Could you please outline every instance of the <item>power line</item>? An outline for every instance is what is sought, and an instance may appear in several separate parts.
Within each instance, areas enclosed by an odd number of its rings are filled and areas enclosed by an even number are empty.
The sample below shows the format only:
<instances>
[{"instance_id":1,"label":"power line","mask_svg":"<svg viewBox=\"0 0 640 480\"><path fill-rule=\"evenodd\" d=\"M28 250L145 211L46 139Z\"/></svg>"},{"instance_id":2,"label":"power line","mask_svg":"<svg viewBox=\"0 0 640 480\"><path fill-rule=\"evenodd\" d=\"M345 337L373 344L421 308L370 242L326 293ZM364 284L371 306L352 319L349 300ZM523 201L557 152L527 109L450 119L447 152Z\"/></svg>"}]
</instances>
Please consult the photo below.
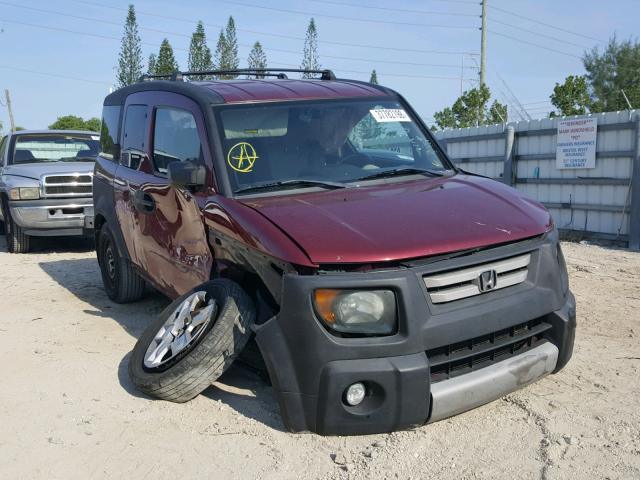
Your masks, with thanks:
<instances>
[{"instance_id":1,"label":"power line","mask_svg":"<svg viewBox=\"0 0 640 480\"><path fill-rule=\"evenodd\" d=\"M545 104L549 104L552 102L549 100L545 100L541 101L537 101L527 102L522 103L523 106L532 105Z\"/></svg>"},{"instance_id":2,"label":"power line","mask_svg":"<svg viewBox=\"0 0 640 480\"><path fill-rule=\"evenodd\" d=\"M581 57L577 55L547 47L528 41L524 40L505 34L491 30L488 30L489 33L507 38L512 40L518 42L526 44L550 51L567 56L573 57L574 58L581 59Z\"/></svg>"},{"instance_id":3,"label":"power line","mask_svg":"<svg viewBox=\"0 0 640 480\"><path fill-rule=\"evenodd\" d=\"M45 72L28 69L17 67L12 66L0 65L0 69L4 69L18 71L27 73L40 75L72 80L80 81L90 83L104 85L112 85L108 82L94 80L71 76L55 74L50 72Z\"/></svg>"},{"instance_id":4,"label":"power line","mask_svg":"<svg viewBox=\"0 0 640 480\"><path fill-rule=\"evenodd\" d=\"M478 29L476 26L456 25L430 24L382 20L358 18L359 17L349 17L337 15L322 14L317 12L313 12L278 8L233 1L229 0L212 0L217 3L222 3L251 8L260 9L285 13L341 20L345 20L353 22L370 23L404 26L414 26L432 28Z\"/></svg>"},{"instance_id":5,"label":"power line","mask_svg":"<svg viewBox=\"0 0 640 480\"><path fill-rule=\"evenodd\" d=\"M0 19L1 22L9 23L54 31L81 35L104 39L119 41L122 40L118 37L86 32L81 32L64 28L47 26L14 20ZM155 44L147 42L140 42L144 45L156 47L160 47L160 44ZM177 47L173 47L174 50L185 51L189 51L186 49Z\"/></svg>"},{"instance_id":6,"label":"power line","mask_svg":"<svg viewBox=\"0 0 640 480\"><path fill-rule=\"evenodd\" d=\"M594 40L600 43L605 43L604 41L597 38L586 35L547 23L534 19L530 17L519 14L512 11L494 6L491 6L490 8L497 11L523 19L528 21L564 32L570 34L592 40Z\"/></svg>"},{"instance_id":7,"label":"power line","mask_svg":"<svg viewBox=\"0 0 640 480\"><path fill-rule=\"evenodd\" d=\"M358 8L364 8L372 10L376 10L405 13L414 13L430 15L457 16L473 17L478 18L477 14L450 12L445 12L429 11L410 9L393 8L373 6L371 5L358 4L328 0L306 0L306 1L323 4L328 4L335 5ZM464 3L476 4L476 2L459 2Z\"/></svg>"},{"instance_id":8,"label":"power line","mask_svg":"<svg viewBox=\"0 0 640 480\"><path fill-rule=\"evenodd\" d=\"M565 44L587 49L589 47L584 45L575 43L549 35L544 34L533 30L528 29L505 22L491 18L489 18L489 21L498 24L506 26L517 29L521 31L533 34L537 36L547 38L552 40L561 42Z\"/></svg>"},{"instance_id":9,"label":"power line","mask_svg":"<svg viewBox=\"0 0 640 480\"><path fill-rule=\"evenodd\" d=\"M322 55L323 57L343 60L354 61L376 64L389 64L415 66L442 68L453 68L457 69L461 66L450 64L436 64L430 63L408 62L388 60L349 57L333 55ZM32 11L83 20L96 23L101 23L120 26L120 23L95 18L64 13L56 11L20 5L8 2L0 1L0 5L6 5L27 10ZM181 36L189 39L192 35L179 32L163 30L139 26L140 30L150 31L167 35ZM268 50L298 55L300 52L291 50L272 48L270 47ZM253 45L243 44L238 44L243 47L250 48ZM33 24L28 24L31 26L37 26ZM465 67L471 69L474 67Z\"/></svg>"},{"instance_id":10,"label":"power line","mask_svg":"<svg viewBox=\"0 0 640 480\"><path fill-rule=\"evenodd\" d=\"M0 19L0 21L44 29L88 36L111 40L120 41L120 39L116 37L102 35L76 31L67 29L46 26L10 20ZM392 73L378 72L379 75L390 77L426 79L449 80L461 81L459 77L439 76L396 73ZM369 75L370 71L349 70L337 69L335 70L347 73L351 73ZM289 66L297 68L299 65L283 64L279 64L282 66ZM80 80L97 83L94 81L84 79L74 78ZM50 74L53 76L57 76L63 78L73 78L58 75ZM187 49L181 49L174 47L174 50L178 50L187 51ZM108 82L98 82L110 85ZM32 73L42 73L33 71ZM156 44L152 44L150 45L159 46ZM4 67L8 69L12 67ZM278 63L273 64L278 66Z\"/></svg>"},{"instance_id":11,"label":"power line","mask_svg":"<svg viewBox=\"0 0 640 480\"><path fill-rule=\"evenodd\" d=\"M454 55L463 55L476 56L479 54L473 52L418 49L394 47L379 45L351 43L328 40L319 40L318 44L334 45L344 47L351 47L399 52L407 52L425 54ZM236 27L238 31L293 40L304 41L305 37L261 31ZM165 15L137 10L135 14L139 15L180 22L193 25L193 18L190 19ZM127 10L109 5L83 0L69 0L75 3L124 12ZM220 25L203 22L203 25L212 28L224 28ZM476 2L467 2L471 4Z\"/></svg>"}]
</instances>

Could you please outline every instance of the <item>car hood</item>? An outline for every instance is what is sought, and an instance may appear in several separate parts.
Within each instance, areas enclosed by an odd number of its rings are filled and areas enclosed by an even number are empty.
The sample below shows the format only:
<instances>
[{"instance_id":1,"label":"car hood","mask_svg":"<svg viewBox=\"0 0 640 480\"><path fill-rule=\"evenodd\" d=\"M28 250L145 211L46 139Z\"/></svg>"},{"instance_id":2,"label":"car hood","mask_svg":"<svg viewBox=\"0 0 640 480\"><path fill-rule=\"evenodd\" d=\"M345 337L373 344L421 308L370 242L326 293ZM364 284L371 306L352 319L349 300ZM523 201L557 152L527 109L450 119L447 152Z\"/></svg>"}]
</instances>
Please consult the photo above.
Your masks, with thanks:
<instances>
[{"instance_id":1,"label":"car hood","mask_svg":"<svg viewBox=\"0 0 640 480\"><path fill-rule=\"evenodd\" d=\"M263 197L244 200L244 204L260 212L294 240L315 264L350 263L370 263L415 258L510 242L542 234L552 227L551 217L542 205L499 182L471 175L456 175L452 177L390 183L381 186L353 188L293 195Z\"/></svg>"},{"instance_id":2,"label":"car hood","mask_svg":"<svg viewBox=\"0 0 640 480\"><path fill-rule=\"evenodd\" d=\"M66 174L79 173L83 174L92 173L94 168L94 162L42 162L40 163L33 163L15 164L5 167L3 171L3 175L8 175L17 176L39 180L40 176L44 174Z\"/></svg>"}]
</instances>

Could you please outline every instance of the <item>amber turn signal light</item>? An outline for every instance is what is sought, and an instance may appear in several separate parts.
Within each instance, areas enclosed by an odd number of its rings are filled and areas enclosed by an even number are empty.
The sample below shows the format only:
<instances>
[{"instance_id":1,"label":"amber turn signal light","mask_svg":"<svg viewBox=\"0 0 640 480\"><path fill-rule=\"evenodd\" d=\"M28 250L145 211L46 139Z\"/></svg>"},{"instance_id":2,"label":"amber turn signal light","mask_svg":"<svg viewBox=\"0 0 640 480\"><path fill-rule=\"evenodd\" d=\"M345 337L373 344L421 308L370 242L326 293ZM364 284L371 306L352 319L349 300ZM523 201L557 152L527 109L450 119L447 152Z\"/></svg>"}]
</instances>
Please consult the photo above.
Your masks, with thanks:
<instances>
[{"instance_id":1,"label":"amber turn signal light","mask_svg":"<svg viewBox=\"0 0 640 480\"><path fill-rule=\"evenodd\" d=\"M327 324L334 324L336 320L336 315L333 308L335 300L340 292L340 290L332 289L316 289L314 295L315 305L318 313Z\"/></svg>"}]
</instances>

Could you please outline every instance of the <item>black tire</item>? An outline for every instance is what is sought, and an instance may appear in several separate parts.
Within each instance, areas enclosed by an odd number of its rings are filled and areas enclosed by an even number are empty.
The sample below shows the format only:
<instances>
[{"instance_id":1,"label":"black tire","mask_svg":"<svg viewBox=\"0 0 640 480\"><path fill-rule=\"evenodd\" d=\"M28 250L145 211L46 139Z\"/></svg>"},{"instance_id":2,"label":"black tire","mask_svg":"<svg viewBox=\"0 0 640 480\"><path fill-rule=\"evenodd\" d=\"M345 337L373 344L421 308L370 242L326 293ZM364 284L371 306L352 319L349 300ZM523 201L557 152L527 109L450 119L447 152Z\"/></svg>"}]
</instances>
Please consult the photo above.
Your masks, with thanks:
<instances>
[{"instance_id":1,"label":"black tire","mask_svg":"<svg viewBox=\"0 0 640 480\"><path fill-rule=\"evenodd\" d=\"M113 235L108 226L104 225L99 232L98 243L96 250L105 290L109 298L116 303L126 303L136 301L143 297L145 288L145 282L138 274L128 260L124 258L119 249Z\"/></svg>"},{"instance_id":2,"label":"black tire","mask_svg":"<svg viewBox=\"0 0 640 480\"><path fill-rule=\"evenodd\" d=\"M5 232L7 244L7 248L10 253L29 253L31 242L29 237L20 226L18 226L12 218L8 208L3 208L3 213L5 220Z\"/></svg>"},{"instance_id":3,"label":"black tire","mask_svg":"<svg viewBox=\"0 0 640 480\"><path fill-rule=\"evenodd\" d=\"M161 399L180 403L188 401L198 395L220 377L234 361L246 344L251 335L251 326L255 320L255 308L251 299L239 285L227 279L217 279L201 285L171 303L145 331L136 344L129 360L129 375L136 388L147 395ZM206 291L207 297L215 300L217 308L212 319L201 334L172 361L163 366L149 368L144 365L145 354L159 330L188 296L199 291Z\"/></svg>"}]
</instances>

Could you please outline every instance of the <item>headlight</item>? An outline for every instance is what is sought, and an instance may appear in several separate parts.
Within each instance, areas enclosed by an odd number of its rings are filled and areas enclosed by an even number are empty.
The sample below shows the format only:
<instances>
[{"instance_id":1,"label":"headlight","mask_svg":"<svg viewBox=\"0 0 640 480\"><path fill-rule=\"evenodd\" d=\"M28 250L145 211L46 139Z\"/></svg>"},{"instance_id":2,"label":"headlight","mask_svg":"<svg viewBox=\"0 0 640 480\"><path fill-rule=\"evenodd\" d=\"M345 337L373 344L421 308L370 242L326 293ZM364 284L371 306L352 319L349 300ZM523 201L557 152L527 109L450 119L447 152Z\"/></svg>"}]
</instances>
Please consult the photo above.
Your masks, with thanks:
<instances>
[{"instance_id":1,"label":"headlight","mask_svg":"<svg viewBox=\"0 0 640 480\"><path fill-rule=\"evenodd\" d=\"M11 200L32 200L39 199L40 195L39 188L35 187L24 187L20 188L14 188L9 191L9 196Z\"/></svg>"},{"instance_id":2,"label":"headlight","mask_svg":"<svg viewBox=\"0 0 640 480\"><path fill-rule=\"evenodd\" d=\"M394 293L390 290L351 290L319 289L314 292L314 303L317 314L327 327L337 332L345 333L371 335L389 335L397 332L396 298Z\"/></svg>"}]
</instances>

